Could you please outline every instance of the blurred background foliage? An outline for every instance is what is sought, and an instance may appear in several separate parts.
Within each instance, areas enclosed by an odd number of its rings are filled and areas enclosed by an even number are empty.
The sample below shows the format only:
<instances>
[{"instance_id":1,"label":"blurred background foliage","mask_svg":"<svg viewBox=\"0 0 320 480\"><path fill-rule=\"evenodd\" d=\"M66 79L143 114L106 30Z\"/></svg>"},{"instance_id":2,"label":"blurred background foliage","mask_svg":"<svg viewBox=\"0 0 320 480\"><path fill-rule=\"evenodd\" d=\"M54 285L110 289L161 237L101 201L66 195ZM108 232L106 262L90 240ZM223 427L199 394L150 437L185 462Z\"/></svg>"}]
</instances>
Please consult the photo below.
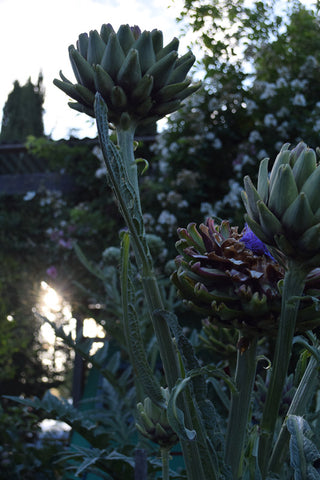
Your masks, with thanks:
<instances>
[{"instance_id":1,"label":"blurred background foliage","mask_svg":"<svg viewBox=\"0 0 320 480\"><path fill-rule=\"evenodd\" d=\"M267 156L273 160L282 143L294 144L302 140L314 148L320 144L320 39L319 2L308 8L296 0L281 2L277 0L254 1L249 5L243 0L185 0L180 20L185 24L183 35L191 35L195 42L190 47L199 52L194 77L203 79L203 87L187 101L182 109L168 118L158 133L153 125L148 131L139 131L137 156L147 159L150 168L140 177L142 201L146 228L166 297L176 311L182 308L168 282L175 254L176 228L192 222L202 222L208 215L226 218L236 225L243 226L243 209L240 197L243 176L248 173L253 179L257 173L258 161ZM0 196L0 253L2 266L0 276L0 394L34 396L40 397L50 388L60 388L60 392L70 392L74 357L63 343L55 346L66 353L63 368L55 369L52 363L43 363L43 356L47 346L41 341L39 320L35 320L33 308L41 303L41 282L45 282L57 291L70 307L73 317L82 320L93 316L121 345L121 334L118 323L121 313L111 287L116 282L119 235L123 225L107 182L97 140L71 138L67 140L54 141L43 135L42 110L44 95L43 80L40 73L38 84L21 86L16 82L5 106L0 138L0 145L19 143L26 144L25 155L31 156L43 171L72 175L76 187L67 193L43 188L21 194ZM194 315L184 312L184 321L190 332L195 325L201 336L192 333L194 343L206 360L224 357L232 364L235 352L232 338L225 339L223 332L215 335L219 342L209 343L210 333ZM152 362L156 365L152 336L147 325L144 332ZM3 402L3 420L8 421L8 405ZM12 442L21 445L21 436L16 433ZM31 430L31 419L25 428ZM85 256L79 260L79 250ZM6 154L0 152L1 162ZM90 275L88 269L98 274Z\"/></svg>"}]
</instances>

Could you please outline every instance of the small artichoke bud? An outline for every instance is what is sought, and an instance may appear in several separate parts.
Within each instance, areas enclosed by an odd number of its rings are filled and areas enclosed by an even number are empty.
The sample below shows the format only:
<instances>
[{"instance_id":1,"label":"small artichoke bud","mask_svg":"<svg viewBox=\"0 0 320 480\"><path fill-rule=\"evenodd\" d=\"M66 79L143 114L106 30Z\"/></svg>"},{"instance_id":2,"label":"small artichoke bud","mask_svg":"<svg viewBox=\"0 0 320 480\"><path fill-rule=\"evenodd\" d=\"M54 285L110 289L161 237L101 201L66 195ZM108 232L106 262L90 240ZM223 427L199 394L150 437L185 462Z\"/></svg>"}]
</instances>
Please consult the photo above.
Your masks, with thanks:
<instances>
[{"instance_id":1,"label":"small artichoke bud","mask_svg":"<svg viewBox=\"0 0 320 480\"><path fill-rule=\"evenodd\" d=\"M175 245L180 254L176 258L176 269L171 278L186 306L198 312L210 322L224 328L237 328L246 339L258 336L275 336L277 332L281 308L281 288L286 267L276 261L265 246L247 226L239 233L237 227L231 227L228 221L222 221L220 225L215 223L213 219L208 219L206 224L202 224L197 228L193 222L186 228L177 229L180 239ZM310 299L312 294L313 300L320 297L320 269L315 269L307 276L304 297L300 304L296 328L299 333L319 325L320 319L317 303Z\"/></svg>"},{"instance_id":2,"label":"small artichoke bud","mask_svg":"<svg viewBox=\"0 0 320 480\"><path fill-rule=\"evenodd\" d=\"M96 92L100 93L108 108L109 120L117 127L125 129L129 126L123 119L130 120L130 125L135 127L139 124L157 120L179 108L182 101L200 87L200 83L191 86L186 77L194 62L195 58L191 51L179 58L177 51L179 42L176 38L163 47L163 36L160 30L145 31L141 32L139 28L122 25L116 33L111 25L102 25L100 32L93 30L89 34L85 33L80 34L75 46L71 44L69 51L70 61L76 80L75 85L60 72L61 79L55 79L53 83L75 101L70 107L94 116L94 100Z\"/></svg>"},{"instance_id":3,"label":"small artichoke bud","mask_svg":"<svg viewBox=\"0 0 320 480\"><path fill-rule=\"evenodd\" d=\"M160 407L154 404L148 396L143 403L138 403L137 408L138 416L136 426L141 434L150 440L158 444L162 448L171 449L174 445L178 443L179 439L168 422L167 417L166 407ZM168 400L168 389L162 389L162 392L166 400Z\"/></svg>"},{"instance_id":4,"label":"small artichoke bud","mask_svg":"<svg viewBox=\"0 0 320 480\"><path fill-rule=\"evenodd\" d=\"M243 193L243 200L247 212L246 221L252 230L268 247L275 257L284 256L288 259L296 262L309 270L318 266L320 262L320 166L317 162L315 151L309 148L302 142L290 151L288 143L283 146L274 163L270 175L268 169L268 159L264 159L260 164L257 187L256 189L248 176L244 180L245 191Z\"/></svg>"}]
</instances>

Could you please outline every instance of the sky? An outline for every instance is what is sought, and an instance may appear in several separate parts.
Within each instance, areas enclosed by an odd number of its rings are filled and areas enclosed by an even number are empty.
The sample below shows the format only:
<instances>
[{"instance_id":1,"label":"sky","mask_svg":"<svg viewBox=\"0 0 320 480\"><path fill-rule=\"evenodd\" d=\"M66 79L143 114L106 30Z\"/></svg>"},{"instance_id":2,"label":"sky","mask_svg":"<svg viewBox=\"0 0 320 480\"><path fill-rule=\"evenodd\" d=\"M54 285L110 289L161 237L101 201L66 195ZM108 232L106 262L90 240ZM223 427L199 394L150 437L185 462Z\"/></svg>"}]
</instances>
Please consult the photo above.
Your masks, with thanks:
<instances>
[{"instance_id":1,"label":"sky","mask_svg":"<svg viewBox=\"0 0 320 480\"><path fill-rule=\"evenodd\" d=\"M1 59L0 80L0 122L2 117L2 111L8 95L12 91L14 81L18 80L23 86L31 76L31 82L36 83L41 70L45 92L44 116L45 134L56 140L63 138L69 138L70 134L82 138L86 136L96 137L94 121L84 114L79 114L68 107L68 97L52 83L54 78L59 78L60 69L73 82L74 76L69 62L68 46L75 43L80 33L100 28L103 23L111 23L116 31L121 24L138 25L143 30L162 29L164 36L164 42L169 43L174 36L179 36L182 26L175 21L183 6L183 0L41 0L0 0L0 55ZM186 39L182 42L179 50L182 55L187 51Z\"/></svg>"},{"instance_id":2,"label":"sky","mask_svg":"<svg viewBox=\"0 0 320 480\"><path fill-rule=\"evenodd\" d=\"M24 85L30 77L34 84L41 70L45 92L44 116L45 134L56 140L74 135L80 138L96 136L96 128L93 120L70 109L67 104L68 97L52 83L54 78L59 78L60 69L68 79L75 80L69 63L68 46L75 43L80 33L100 28L103 23L111 23L115 30L122 24L139 25L141 29L151 30L157 28L163 31L165 44L175 36L180 37L182 25L177 23L176 19L182 9L184 0L0 0L0 55L1 59L0 80L0 123L2 116L2 111L8 95L12 91L14 81L18 80L20 85ZM181 39L179 53L184 54L190 41L190 34ZM314 0L302 0L307 6Z\"/></svg>"}]
</instances>

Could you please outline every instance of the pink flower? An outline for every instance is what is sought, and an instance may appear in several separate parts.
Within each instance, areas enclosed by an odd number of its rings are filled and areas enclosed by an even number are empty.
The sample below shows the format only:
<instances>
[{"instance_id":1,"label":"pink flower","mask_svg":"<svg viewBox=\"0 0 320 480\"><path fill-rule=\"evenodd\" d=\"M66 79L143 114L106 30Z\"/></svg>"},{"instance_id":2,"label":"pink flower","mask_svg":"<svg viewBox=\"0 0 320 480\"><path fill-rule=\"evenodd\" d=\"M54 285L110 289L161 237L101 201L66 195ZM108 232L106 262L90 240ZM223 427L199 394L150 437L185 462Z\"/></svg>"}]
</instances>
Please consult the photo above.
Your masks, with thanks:
<instances>
[{"instance_id":1,"label":"pink flower","mask_svg":"<svg viewBox=\"0 0 320 480\"><path fill-rule=\"evenodd\" d=\"M57 278L58 272L55 266L50 266L46 271L47 275L50 277L54 279Z\"/></svg>"}]
</instances>

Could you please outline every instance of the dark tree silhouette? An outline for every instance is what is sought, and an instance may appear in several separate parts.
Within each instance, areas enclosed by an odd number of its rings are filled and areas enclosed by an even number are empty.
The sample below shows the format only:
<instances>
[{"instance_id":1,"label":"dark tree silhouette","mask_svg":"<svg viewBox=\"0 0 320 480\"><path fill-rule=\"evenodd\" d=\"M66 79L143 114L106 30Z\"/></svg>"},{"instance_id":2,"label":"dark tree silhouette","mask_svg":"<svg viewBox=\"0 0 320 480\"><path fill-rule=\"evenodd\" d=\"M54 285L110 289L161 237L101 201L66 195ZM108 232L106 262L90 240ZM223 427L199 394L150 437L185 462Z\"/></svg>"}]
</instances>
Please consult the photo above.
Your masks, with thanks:
<instances>
[{"instance_id":1,"label":"dark tree silhouette","mask_svg":"<svg viewBox=\"0 0 320 480\"><path fill-rule=\"evenodd\" d=\"M23 143L30 134L39 137L44 136L43 114L44 92L42 83L44 78L40 72L36 86L32 83L30 77L24 86L21 86L18 81L14 81L14 87L11 93L9 94L3 110L3 116L0 137L1 143Z\"/></svg>"}]
</instances>

